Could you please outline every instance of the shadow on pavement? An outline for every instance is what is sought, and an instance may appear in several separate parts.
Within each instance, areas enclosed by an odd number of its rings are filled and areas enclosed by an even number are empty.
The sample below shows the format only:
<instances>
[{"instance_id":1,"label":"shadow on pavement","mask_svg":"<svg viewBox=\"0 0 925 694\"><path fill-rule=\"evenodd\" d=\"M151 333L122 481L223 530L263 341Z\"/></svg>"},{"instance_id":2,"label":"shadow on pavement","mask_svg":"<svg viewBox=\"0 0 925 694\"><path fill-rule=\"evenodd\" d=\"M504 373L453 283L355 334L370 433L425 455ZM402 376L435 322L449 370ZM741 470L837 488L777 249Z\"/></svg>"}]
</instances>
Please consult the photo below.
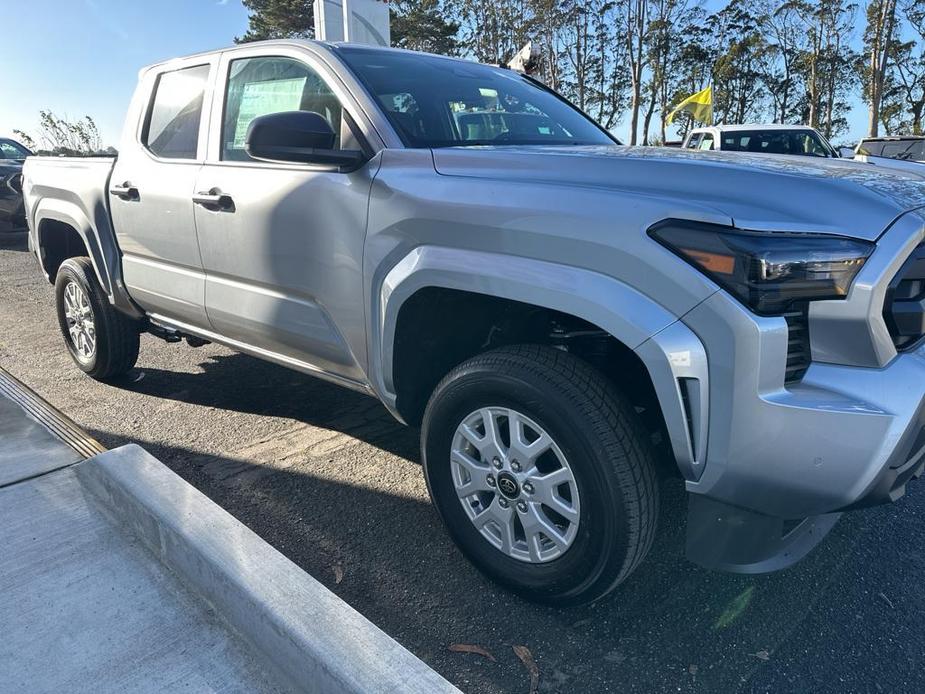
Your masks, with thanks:
<instances>
[{"instance_id":1,"label":"shadow on pavement","mask_svg":"<svg viewBox=\"0 0 925 694\"><path fill-rule=\"evenodd\" d=\"M854 687L834 687L826 678L788 687L776 653L794 649L791 639L816 608L841 599L840 591L857 592L855 573L844 574L844 562L857 543L857 522L842 523L816 552L792 570L766 576L739 576L707 572L683 559L684 493L675 482L663 482L660 532L648 560L611 597L585 608L559 609L536 606L499 589L472 568L449 541L431 504L337 479L337 470L309 457L281 469L232 457L217 457L167 444L138 442L465 691L484 692L527 691L527 675L510 646L527 645L541 670L540 692L752 691L753 678L768 680L768 688L754 691L866 691L873 680L855 671ZM498 662L445 650L450 643L479 644L493 653ZM825 649L827 634L815 634L813 642L797 642L795 657L805 653L805 645ZM130 440L97 430L91 433L112 448ZM201 390L205 401L234 405L233 400ZM387 474L388 460L368 462L377 474ZM320 398L327 385L313 382L308 390ZM847 586L834 591L830 583L847 580ZM156 377L147 382L156 395ZM356 446L360 457L368 446ZM368 402L358 395L353 403Z\"/></svg>"},{"instance_id":2,"label":"shadow on pavement","mask_svg":"<svg viewBox=\"0 0 925 694\"><path fill-rule=\"evenodd\" d=\"M24 231L10 232L0 231L0 249L8 250L28 252L28 232Z\"/></svg>"},{"instance_id":3,"label":"shadow on pavement","mask_svg":"<svg viewBox=\"0 0 925 694\"><path fill-rule=\"evenodd\" d=\"M240 353L213 355L199 363L201 373L180 372L155 368L139 368L111 385L142 394L202 406L266 416L289 418L306 424L335 430L409 460L419 461L417 430L403 426L395 420L378 400Z\"/></svg>"}]
</instances>

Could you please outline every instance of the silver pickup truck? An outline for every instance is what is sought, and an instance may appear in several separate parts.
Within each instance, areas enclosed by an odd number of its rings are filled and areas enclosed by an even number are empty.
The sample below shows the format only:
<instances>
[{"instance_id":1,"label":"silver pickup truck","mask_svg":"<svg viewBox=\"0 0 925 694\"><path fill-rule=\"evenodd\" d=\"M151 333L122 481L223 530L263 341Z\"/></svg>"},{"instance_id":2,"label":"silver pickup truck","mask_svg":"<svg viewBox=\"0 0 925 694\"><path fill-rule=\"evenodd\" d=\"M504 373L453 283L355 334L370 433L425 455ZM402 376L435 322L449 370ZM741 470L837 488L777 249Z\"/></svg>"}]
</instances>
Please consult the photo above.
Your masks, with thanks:
<instances>
[{"instance_id":1,"label":"silver pickup truck","mask_svg":"<svg viewBox=\"0 0 925 694\"><path fill-rule=\"evenodd\" d=\"M117 379L134 367L142 331L195 346L209 340L375 396L402 422L421 427L423 470L435 505L461 551L488 575L533 600L570 605L599 598L627 578L648 552L658 523L659 487L677 482L688 491L687 556L704 566L742 572L770 571L793 564L819 542L845 510L896 500L925 465L925 183L912 173L886 173L846 161L625 147L549 88L509 70L412 52L296 41L249 44L158 64L142 70L116 160L27 159L23 188L33 249L55 292L60 329L76 365L97 380Z\"/></svg>"}]
</instances>

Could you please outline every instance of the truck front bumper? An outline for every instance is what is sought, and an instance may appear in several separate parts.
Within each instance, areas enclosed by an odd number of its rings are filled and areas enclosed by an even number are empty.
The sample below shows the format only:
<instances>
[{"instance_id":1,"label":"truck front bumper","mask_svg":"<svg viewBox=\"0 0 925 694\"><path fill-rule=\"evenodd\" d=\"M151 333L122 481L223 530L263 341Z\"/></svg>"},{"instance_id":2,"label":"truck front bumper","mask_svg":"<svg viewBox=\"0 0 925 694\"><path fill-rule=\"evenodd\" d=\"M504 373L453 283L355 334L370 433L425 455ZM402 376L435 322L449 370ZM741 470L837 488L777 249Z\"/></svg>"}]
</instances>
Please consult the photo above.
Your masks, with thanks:
<instances>
[{"instance_id":1,"label":"truck front bumper","mask_svg":"<svg viewBox=\"0 0 925 694\"><path fill-rule=\"evenodd\" d=\"M682 318L684 324L698 337L708 358L709 399L706 455L693 474L686 474L689 495L688 554L694 561L710 567L743 572L764 572L791 565L811 550L833 526L841 512L896 500L904 494L907 482L922 474L925 463L925 343L898 353L883 322L885 290L903 262L925 238L922 216L906 215L885 234L848 299L810 310L809 330L814 360L798 383L785 383L789 329L785 319L757 317L724 292L718 292Z\"/></svg>"}]
</instances>

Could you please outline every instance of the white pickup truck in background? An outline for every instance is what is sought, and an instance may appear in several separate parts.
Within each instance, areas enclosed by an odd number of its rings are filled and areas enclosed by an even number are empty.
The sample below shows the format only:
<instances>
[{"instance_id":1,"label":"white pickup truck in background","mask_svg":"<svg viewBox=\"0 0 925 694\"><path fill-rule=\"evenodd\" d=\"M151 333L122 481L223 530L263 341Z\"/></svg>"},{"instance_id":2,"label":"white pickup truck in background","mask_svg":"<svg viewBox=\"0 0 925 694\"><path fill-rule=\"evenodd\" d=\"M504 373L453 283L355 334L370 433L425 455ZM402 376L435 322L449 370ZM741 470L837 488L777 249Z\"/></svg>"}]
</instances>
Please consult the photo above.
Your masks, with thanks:
<instances>
[{"instance_id":1,"label":"white pickup truck in background","mask_svg":"<svg viewBox=\"0 0 925 694\"><path fill-rule=\"evenodd\" d=\"M865 138L859 143L853 160L885 168L911 172L921 174L925 173L925 136L902 136L894 137Z\"/></svg>"}]
</instances>

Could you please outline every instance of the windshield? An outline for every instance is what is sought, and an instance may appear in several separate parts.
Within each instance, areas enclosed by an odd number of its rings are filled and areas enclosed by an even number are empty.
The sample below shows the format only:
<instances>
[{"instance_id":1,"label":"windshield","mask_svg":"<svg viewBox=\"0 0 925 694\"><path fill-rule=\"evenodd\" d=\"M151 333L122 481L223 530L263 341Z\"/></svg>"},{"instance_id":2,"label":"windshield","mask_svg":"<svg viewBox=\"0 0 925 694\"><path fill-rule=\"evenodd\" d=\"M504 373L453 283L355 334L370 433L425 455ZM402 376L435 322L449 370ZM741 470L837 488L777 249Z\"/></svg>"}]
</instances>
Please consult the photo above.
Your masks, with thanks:
<instances>
[{"instance_id":1,"label":"windshield","mask_svg":"<svg viewBox=\"0 0 925 694\"><path fill-rule=\"evenodd\" d=\"M612 145L616 142L584 114L550 91L515 72L501 68L420 54L341 46L338 50L342 58L381 105L387 117L408 147L436 147L490 145Z\"/></svg>"},{"instance_id":2,"label":"windshield","mask_svg":"<svg viewBox=\"0 0 925 694\"><path fill-rule=\"evenodd\" d=\"M863 142L858 153L873 155L902 160L910 161L925 162L925 139L908 140L873 142Z\"/></svg>"},{"instance_id":3,"label":"windshield","mask_svg":"<svg viewBox=\"0 0 925 694\"><path fill-rule=\"evenodd\" d=\"M756 131L739 131L723 133L723 140L722 149L728 151L736 151L796 155L824 157L836 157L834 150L817 133L807 130L774 130Z\"/></svg>"}]
</instances>

